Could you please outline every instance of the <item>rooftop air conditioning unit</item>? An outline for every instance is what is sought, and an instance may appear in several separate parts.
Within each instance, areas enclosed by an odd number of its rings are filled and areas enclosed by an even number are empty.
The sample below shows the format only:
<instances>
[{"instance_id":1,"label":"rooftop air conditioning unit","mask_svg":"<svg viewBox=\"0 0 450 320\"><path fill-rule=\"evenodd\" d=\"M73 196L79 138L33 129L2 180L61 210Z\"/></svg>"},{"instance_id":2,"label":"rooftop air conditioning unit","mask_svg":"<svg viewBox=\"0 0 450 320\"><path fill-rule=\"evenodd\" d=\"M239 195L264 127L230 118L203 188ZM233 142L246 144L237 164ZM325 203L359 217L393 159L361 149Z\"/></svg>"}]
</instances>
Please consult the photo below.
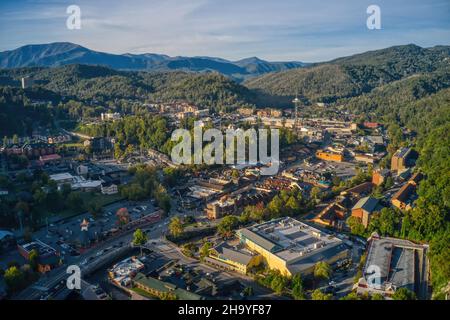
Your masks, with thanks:
<instances>
[{"instance_id":1,"label":"rooftop air conditioning unit","mask_svg":"<svg viewBox=\"0 0 450 320\"><path fill-rule=\"evenodd\" d=\"M316 249L320 248L324 246L324 243L322 242L318 242L314 244L314 248Z\"/></svg>"}]
</instances>

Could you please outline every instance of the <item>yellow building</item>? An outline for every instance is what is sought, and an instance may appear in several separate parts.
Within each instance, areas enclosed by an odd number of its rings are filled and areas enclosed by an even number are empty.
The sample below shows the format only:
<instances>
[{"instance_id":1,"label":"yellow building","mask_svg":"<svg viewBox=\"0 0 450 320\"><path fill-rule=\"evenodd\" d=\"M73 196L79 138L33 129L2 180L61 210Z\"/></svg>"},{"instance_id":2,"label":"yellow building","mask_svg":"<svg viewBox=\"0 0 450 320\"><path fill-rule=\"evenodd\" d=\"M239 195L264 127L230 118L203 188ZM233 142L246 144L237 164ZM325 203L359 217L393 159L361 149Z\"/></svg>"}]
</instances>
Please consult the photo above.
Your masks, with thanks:
<instances>
[{"instance_id":1,"label":"yellow building","mask_svg":"<svg viewBox=\"0 0 450 320\"><path fill-rule=\"evenodd\" d=\"M347 246L339 239L310 226L304 223L288 217L277 219L247 228L241 229L237 232L241 242L250 249L260 254L269 268L278 270L283 274L289 276L299 273L303 275L313 273L316 262L325 261L331 265L340 260L347 259L349 252Z\"/></svg>"},{"instance_id":2,"label":"yellow building","mask_svg":"<svg viewBox=\"0 0 450 320\"><path fill-rule=\"evenodd\" d=\"M208 257L206 257L204 261L209 264L217 268L230 271L234 271L239 272L246 275L250 268L257 266L262 262L262 257L249 251L240 250L236 248L232 248L228 246L224 243L223 243L211 249Z\"/></svg>"},{"instance_id":3,"label":"yellow building","mask_svg":"<svg viewBox=\"0 0 450 320\"><path fill-rule=\"evenodd\" d=\"M316 157L319 159L327 161L331 161L342 162L344 161L344 158L342 153L338 153L329 151L318 150L316 153Z\"/></svg>"}]
</instances>

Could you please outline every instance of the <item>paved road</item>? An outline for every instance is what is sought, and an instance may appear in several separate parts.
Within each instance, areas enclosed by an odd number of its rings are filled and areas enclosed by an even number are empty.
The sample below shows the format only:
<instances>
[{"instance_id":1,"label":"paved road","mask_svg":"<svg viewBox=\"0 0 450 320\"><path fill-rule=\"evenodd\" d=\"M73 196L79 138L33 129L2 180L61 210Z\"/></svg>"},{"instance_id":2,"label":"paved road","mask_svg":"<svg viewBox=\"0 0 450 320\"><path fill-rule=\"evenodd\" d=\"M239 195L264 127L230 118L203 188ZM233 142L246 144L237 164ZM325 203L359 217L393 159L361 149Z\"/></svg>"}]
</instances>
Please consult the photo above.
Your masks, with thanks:
<instances>
[{"instance_id":1,"label":"paved road","mask_svg":"<svg viewBox=\"0 0 450 320\"><path fill-rule=\"evenodd\" d=\"M201 271L205 274L214 274L215 281L221 281L233 279L239 279L245 286L249 286L253 288L254 295L250 298L257 299L286 299L285 297L281 297L274 294L273 291L262 286L255 282L251 277L235 272L229 272L216 269L208 265L201 263L196 259L188 257L182 254L180 248L161 237L155 237L159 233L154 233L147 243L146 247L153 251L157 252L169 259L178 261L178 263Z\"/></svg>"},{"instance_id":2,"label":"paved road","mask_svg":"<svg viewBox=\"0 0 450 320\"><path fill-rule=\"evenodd\" d=\"M163 255L172 260L177 260L181 263L194 266L207 273L211 273L218 274L218 280L223 279L240 279L244 285L253 287L255 295L253 296L262 299L280 299L280 297L274 295L272 291L259 285L250 277L236 273L219 271L209 266L199 263L199 261L187 257L183 255L178 247L163 239L167 232L170 218L174 216L183 216L187 214L193 215L198 219L204 219L203 211L187 211L179 212L175 210L175 205L169 216L152 226L144 228L149 236L149 245L155 251ZM49 290L53 290L58 287L58 292L54 293L56 297L60 291L65 288L65 280L67 279L66 268L68 264L76 264L82 266L83 269L89 268L100 261L105 254L104 250L109 247L110 251L107 255L113 254L125 245L130 244L134 229L128 233L121 235L105 242L77 257L66 257L65 265L46 274L39 281L16 297L18 299L23 299L28 300L39 299L47 295ZM115 213L119 207L128 207L131 214L133 214L133 206L127 202L121 202L105 207L104 210L106 220L103 225L104 229L111 226L115 223L113 215L108 215L108 212ZM51 228L55 228L66 233L74 232L76 231L69 231L79 229L79 224L83 218L89 219L91 215L86 214L70 219L57 226L51 226ZM36 233L36 237L45 242L53 246L58 246L57 242L61 236L54 234L48 232L46 227ZM148 206L146 211L154 209L150 202L136 204ZM137 216L142 213L136 213Z\"/></svg>"},{"instance_id":3,"label":"paved road","mask_svg":"<svg viewBox=\"0 0 450 320\"><path fill-rule=\"evenodd\" d=\"M97 264L100 265L105 261L112 259L116 256L120 255L124 248L128 247L131 242L133 236L133 232L139 227L136 227L129 230L125 233L117 237L110 239L87 251L83 254L77 257L72 258L70 264L72 265L77 265L84 271L95 268ZM59 287L59 284L63 284L65 288L65 281L69 275L65 272L69 264L66 264L45 274L34 284L23 291L17 296L14 298L21 300L36 300L48 295L48 291L52 291L56 286L58 292L64 287Z\"/></svg>"},{"instance_id":4,"label":"paved road","mask_svg":"<svg viewBox=\"0 0 450 320\"><path fill-rule=\"evenodd\" d=\"M34 233L32 238L38 239L56 249L61 254L64 259L65 263L71 264L78 260L77 258L70 255L69 250L64 247L65 244L69 244L72 238L74 239L81 234L80 223L85 219L90 222L89 229L91 234L98 239L101 238L102 233L116 227L117 221L115 214L117 210L124 207L128 209L132 221L139 219L141 216L149 214L156 210L150 201L139 202L134 205L130 202L124 200L104 207L104 212L102 216L94 220L91 214L87 212L79 216L73 217L56 224L49 224L48 228L44 227ZM136 208L144 206L146 210L141 210L138 212Z\"/></svg>"},{"instance_id":5,"label":"paved road","mask_svg":"<svg viewBox=\"0 0 450 320\"><path fill-rule=\"evenodd\" d=\"M64 265L42 276L40 280L19 294L15 299L28 300L36 300L49 295L47 293L56 287L59 289L51 296L57 296L60 291L65 288L65 282L68 276L66 269L68 265L78 265L85 270L106 257L105 249L109 249L108 256L116 253L124 247L131 243L133 231L138 228L150 231L151 239L157 239L162 240L163 236L167 233L170 220L172 216L183 216L185 213L173 210L169 216L162 219L156 223L149 226L139 226L131 229L124 234L108 240L89 250L79 256L71 257L67 256ZM60 238L56 235L48 234L46 227L36 232L36 238L42 237L41 240L51 245L57 246L56 242ZM132 206L127 202L121 202L105 207L104 212L112 211L124 206L129 208L130 213L132 213ZM58 227L64 228L68 225L72 226L74 222L79 222L84 217L89 218L89 214L80 216L71 219ZM147 206L145 213L155 208L149 202L136 203L136 206ZM180 257L187 258L176 250L179 255L171 255L175 259ZM200 216L203 212L197 212L196 215ZM137 216L141 213L135 213ZM114 215L111 220L115 219ZM186 260L187 263L192 262Z\"/></svg>"}]
</instances>

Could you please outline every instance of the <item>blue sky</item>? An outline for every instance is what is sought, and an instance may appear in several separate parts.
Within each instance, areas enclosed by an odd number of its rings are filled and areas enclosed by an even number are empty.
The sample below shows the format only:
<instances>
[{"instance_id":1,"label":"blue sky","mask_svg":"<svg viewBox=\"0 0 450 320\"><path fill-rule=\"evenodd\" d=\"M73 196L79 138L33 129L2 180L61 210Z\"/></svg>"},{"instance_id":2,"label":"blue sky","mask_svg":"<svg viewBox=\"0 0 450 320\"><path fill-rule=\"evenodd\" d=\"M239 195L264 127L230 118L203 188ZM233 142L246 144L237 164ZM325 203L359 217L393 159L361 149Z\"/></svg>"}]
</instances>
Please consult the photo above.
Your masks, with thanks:
<instances>
[{"instance_id":1,"label":"blue sky","mask_svg":"<svg viewBox=\"0 0 450 320\"><path fill-rule=\"evenodd\" d=\"M270 60L295 60L311 62L322 61L351 54L395 45L413 43L425 47L450 44L450 0L310 0L98 0L0 0L0 51L14 49L22 45L63 41L73 42L95 50L113 53L162 53L174 56L215 56L234 60L254 56ZM81 8L82 30L67 30L66 25L66 8L73 3ZM371 3L381 7L381 30L369 30L366 26L367 15L366 10Z\"/></svg>"}]
</instances>

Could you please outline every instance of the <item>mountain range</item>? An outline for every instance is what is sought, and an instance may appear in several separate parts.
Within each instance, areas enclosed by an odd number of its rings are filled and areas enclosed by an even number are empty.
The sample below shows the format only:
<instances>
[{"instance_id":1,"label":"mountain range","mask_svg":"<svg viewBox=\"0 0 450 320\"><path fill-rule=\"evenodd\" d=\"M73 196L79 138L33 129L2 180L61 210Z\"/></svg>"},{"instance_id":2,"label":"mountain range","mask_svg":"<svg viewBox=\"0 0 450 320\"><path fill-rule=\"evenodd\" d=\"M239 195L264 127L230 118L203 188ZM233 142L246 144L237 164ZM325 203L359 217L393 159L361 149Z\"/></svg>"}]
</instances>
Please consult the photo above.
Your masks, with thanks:
<instances>
[{"instance_id":1,"label":"mountain range","mask_svg":"<svg viewBox=\"0 0 450 320\"><path fill-rule=\"evenodd\" d=\"M30 76L47 89L61 94L105 101L112 97L126 99L146 96L156 101L184 100L206 106L240 105L255 104L259 106L269 105L290 108L293 97L298 95L305 104L320 102L332 103L342 100L369 94L377 88L384 87L390 92L406 86L415 98L441 90L450 86L450 46L439 46L424 48L413 44L396 46L362 53L323 62L299 66L294 62L286 62L282 63L266 62L254 57L232 62L220 58L208 57L172 57L155 54L133 55L135 54L115 55L97 52L69 43L60 43L48 45L30 45L11 51L0 53L0 86L18 86L20 77ZM23 66L16 69L12 66Z\"/></svg>"},{"instance_id":2,"label":"mountain range","mask_svg":"<svg viewBox=\"0 0 450 320\"><path fill-rule=\"evenodd\" d=\"M0 68L7 68L30 67L34 66L51 67L73 64L101 65L120 70L147 71L166 71L175 70L201 72L218 72L239 81L267 73L286 70L305 66L306 64L298 61L280 62L270 62L253 57L235 61L212 57L185 57L181 56L171 57L167 55L150 53L140 54L113 54L95 51L76 44L65 42L58 42L48 44L26 45L14 50L0 52Z\"/></svg>"}]
</instances>

